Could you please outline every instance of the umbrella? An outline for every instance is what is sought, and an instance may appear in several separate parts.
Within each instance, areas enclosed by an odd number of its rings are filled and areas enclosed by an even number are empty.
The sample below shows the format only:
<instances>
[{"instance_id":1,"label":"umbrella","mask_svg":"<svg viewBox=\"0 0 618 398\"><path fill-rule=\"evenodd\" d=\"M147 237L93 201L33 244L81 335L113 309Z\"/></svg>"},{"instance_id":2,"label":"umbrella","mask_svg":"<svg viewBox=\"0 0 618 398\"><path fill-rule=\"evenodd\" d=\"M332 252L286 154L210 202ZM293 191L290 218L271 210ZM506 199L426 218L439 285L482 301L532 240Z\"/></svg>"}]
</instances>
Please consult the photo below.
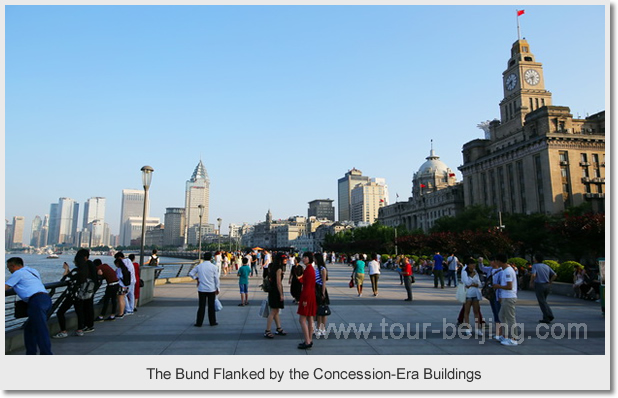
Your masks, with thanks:
<instances>
[{"instance_id":1,"label":"umbrella","mask_svg":"<svg viewBox=\"0 0 618 398\"><path fill-rule=\"evenodd\" d=\"M256 248L252 248L252 250L257 251L263 250L265 249L258 247L254 247Z\"/></svg>"}]
</instances>

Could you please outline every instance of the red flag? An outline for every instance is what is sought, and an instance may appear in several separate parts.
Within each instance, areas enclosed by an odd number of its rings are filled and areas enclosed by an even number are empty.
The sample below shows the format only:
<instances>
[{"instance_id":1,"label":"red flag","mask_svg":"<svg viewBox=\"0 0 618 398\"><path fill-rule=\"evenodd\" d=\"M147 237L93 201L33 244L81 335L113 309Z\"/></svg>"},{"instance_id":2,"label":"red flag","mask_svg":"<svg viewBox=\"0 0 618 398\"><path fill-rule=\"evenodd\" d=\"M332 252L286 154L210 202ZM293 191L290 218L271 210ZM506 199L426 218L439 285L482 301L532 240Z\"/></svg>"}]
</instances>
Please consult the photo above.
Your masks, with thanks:
<instances>
[{"instance_id":1,"label":"red flag","mask_svg":"<svg viewBox=\"0 0 618 398\"><path fill-rule=\"evenodd\" d=\"M524 14L525 12L525 10L517 10L517 16L520 16Z\"/></svg>"},{"instance_id":2,"label":"red flag","mask_svg":"<svg viewBox=\"0 0 618 398\"><path fill-rule=\"evenodd\" d=\"M380 202L384 202L384 200L382 199L380 199Z\"/></svg>"},{"instance_id":3,"label":"red flag","mask_svg":"<svg viewBox=\"0 0 618 398\"><path fill-rule=\"evenodd\" d=\"M449 177L455 177L455 173L449 173Z\"/></svg>"},{"instance_id":4,"label":"red flag","mask_svg":"<svg viewBox=\"0 0 618 398\"><path fill-rule=\"evenodd\" d=\"M420 184L421 189L422 188L426 188L426 185L424 184Z\"/></svg>"}]
</instances>

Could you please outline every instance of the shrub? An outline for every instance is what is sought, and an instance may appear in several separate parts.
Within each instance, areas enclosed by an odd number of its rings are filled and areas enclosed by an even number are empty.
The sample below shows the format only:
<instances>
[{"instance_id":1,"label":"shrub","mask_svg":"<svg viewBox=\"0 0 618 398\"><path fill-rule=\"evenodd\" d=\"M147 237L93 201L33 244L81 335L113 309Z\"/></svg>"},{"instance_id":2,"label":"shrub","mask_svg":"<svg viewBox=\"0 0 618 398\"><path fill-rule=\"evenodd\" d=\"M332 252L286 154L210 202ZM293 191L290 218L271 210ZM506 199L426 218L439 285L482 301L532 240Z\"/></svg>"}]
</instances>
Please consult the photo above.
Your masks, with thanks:
<instances>
[{"instance_id":1,"label":"shrub","mask_svg":"<svg viewBox=\"0 0 618 398\"><path fill-rule=\"evenodd\" d=\"M518 269L521 268L525 269L526 265L529 262L523 258L515 257L507 260L508 263L512 263L515 264Z\"/></svg>"},{"instance_id":2,"label":"shrub","mask_svg":"<svg viewBox=\"0 0 618 398\"><path fill-rule=\"evenodd\" d=\"M573 274L576 267L583 267L580 263L573 261L566 261L561 264L558 268L557 275L557 281L562 282L569 283L573 282Z\"/></svg>"},{"instance_id":3,"label":"shrub","mask_svg":"<svg viewBox=\"0 0 618 398\"><path fill-rule=\"evenodd\" d=\"M381 256L381 262L383 263L387 262L390 258L390 255L384 254L382 255Z\"/></svg>"},{"instance_id":4,"label":"shrub","mask_svg":"<svg viewBox=\"0 0 618 398\"><path fill-rule=\"evenodd\" d=\"M558 262L551 260L542 261L551 268L554 272L558 273L558 268L559 270L560 265Z\"/></svg>"}]
</instances>

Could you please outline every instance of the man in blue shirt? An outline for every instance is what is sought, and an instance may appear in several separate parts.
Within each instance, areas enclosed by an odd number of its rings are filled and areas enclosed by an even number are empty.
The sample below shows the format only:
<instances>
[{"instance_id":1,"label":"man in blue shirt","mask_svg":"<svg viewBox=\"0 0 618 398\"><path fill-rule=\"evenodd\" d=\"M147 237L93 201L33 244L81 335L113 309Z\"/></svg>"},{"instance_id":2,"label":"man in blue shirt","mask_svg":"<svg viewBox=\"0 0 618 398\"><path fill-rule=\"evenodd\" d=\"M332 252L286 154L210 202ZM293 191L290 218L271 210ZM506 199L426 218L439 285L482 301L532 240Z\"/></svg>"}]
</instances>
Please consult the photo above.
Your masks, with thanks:
<instances>
[{"instance_id":1,"label":"man in blue shirt","mask_svg":"<svg viewBox=\"0 0 618 398\"><path fill-rule=\"evenodd\" d=\"M541 254L534 254L534 259L535 263L532 266L530 278L530 288L535 287L534 288L539 305L543 315L543 319L539 320L539 323L550 323L554 318L553 313L547 302L547 297L550 292L550 284L556 279L557 275L549 266L543 263L545 257Z\"/></svg>"},{"instance_id":2,"label":"man in blue shirt","mask_svg":"<svg viewBox=\"0 0 618 398\"><path fill-rule=\"evenodd\" d=\"M438 288L438 280L440 280L441 288L444 289L445 282L444 281L444 275L443 271L444 259L440 254L440 252L436 252L434 256L433 272L434 278L434 288Z\"/></svg>"},{"instance_id":3,"label":"man in blue shirt","mask_svg":"<svg viewBox=\"0 0 618 398\"><path fill-rule=\"evenodd\" d=\"M41 355L52 355L50 337L47 322L47 314L52 305L51 300L41 280L39 272L35 269L24 266L23 259L18 257L14 257L7 260L7 267L11 275L5 283L5 291L13 288L18 296L28 304L28 319L25 324L24 331L24 341L27 355L37 355L37 346Z\"/></svg>"}]
</instances>

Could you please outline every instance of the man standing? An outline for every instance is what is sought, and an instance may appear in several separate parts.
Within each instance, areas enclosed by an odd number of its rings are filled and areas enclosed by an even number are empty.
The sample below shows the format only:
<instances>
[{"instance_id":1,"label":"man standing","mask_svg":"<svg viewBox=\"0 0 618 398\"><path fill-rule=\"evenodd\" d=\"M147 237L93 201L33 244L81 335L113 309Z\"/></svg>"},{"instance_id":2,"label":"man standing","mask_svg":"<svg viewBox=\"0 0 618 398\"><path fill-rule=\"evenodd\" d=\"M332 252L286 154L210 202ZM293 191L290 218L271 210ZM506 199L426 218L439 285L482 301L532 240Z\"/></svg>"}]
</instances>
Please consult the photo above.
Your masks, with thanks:
<instances>
[{"instance_id":1,"label":"man standing","mask_svg":"<svg viewBox=\"0 0 618 398\"><path fill-rule=\"evenodd\" d=\"M438 288L438 280L440 281L441 287L444 290L444 274L443 272L444 260L443 256L441 256L439 250L434 256L433 272L434 278L434 288Z\"/></svg>"},{"instance_id":2,"label":"man standing","mask_svg":"<svg viewBox=\"0 0 618 398\"><path fill-rule=\"evenodd\" d=\"M14 257L7 260L7 268L12 275L9 278L5 283L5 291L13 288L19 297L28 304L28 318L24 326L24 341L27 355L37 355L37 346L41 355L52 355L51 346L51 342L47 322L47 314L52 305L51 300L41 280L39 272L35 269L29 267L25 267L22 258L18 257Z\"/></svg>"},{"instance_id":3,"label":"man standing","mask_svg":"<svg viewBox=\"0 0 618 398\"><path fill-rule=\"evenodd\" d=\"M454 283L454 287L457 287L457 269L459 265L461 265L458 259L454 254L455 253L451 253L451 254L447 259L448 268L447 279L447 283L450 288L451 284L452 279Z\"/></svg>"},{"instance_id":4,"label":"man standing","mask_svg":"<svg viewBox=\"0 0 618 398\"><path fill-rule=\"evenodd\" d=\"M534 288L539 305L543 315L543 317L538 323L550 323L554 318L553 313L547 302L547 297L550 292L550 284L556 279L557 275L549 266L543 263L544 259L543 255L538 253L533 256L535 262L532 266L530 277L530 288Z\"/></svg>"},{"instance_id":5,"label":"man standing","mask_svg":"<svg viewBox=\"0 0 618 398\"><path fill-rule=\"evenodd\" d=\"M493 289L500 290L499 294L501 306L499 312L499 318L504 325L504 331L503 338L499 340L502 345L513 346L518 345L515 332L516 318L515 306L517 301L517 278L515 272L512 267L507 264L507 256L504 254L499 254L495 256L495 261L499 267L504 271L500 273L499 284L494 284Z\"/></svg>"},{"instance_id":6,"label":"man standing","mask_svg":"<svg viewBox=\"0 0 618 398\"><path fill-rule=\"evenodd\" d=\"M217 267L211 262L212 258L212 253L206 251L203 255L204 261L190 271L189 276L198 281L198 296L199 302L195 326L200 328L203 323L205 314L206 302L208 307L208 317L210 326L215 326L219 324L216 322L215 301L216 297L219 293L219 273Z\"/></svg>"},{"instance_id":7,"label":"man standing","mask_svg":"<svg viewBox=\"0 0 618 398\"><path fill-rule=\"evenodd\" d=\"M272 261L272 257L270 253L268 250L264 250L263 267L263 278L265 278L268 274L268 267Z\"/></svg>"}]
</instances>

